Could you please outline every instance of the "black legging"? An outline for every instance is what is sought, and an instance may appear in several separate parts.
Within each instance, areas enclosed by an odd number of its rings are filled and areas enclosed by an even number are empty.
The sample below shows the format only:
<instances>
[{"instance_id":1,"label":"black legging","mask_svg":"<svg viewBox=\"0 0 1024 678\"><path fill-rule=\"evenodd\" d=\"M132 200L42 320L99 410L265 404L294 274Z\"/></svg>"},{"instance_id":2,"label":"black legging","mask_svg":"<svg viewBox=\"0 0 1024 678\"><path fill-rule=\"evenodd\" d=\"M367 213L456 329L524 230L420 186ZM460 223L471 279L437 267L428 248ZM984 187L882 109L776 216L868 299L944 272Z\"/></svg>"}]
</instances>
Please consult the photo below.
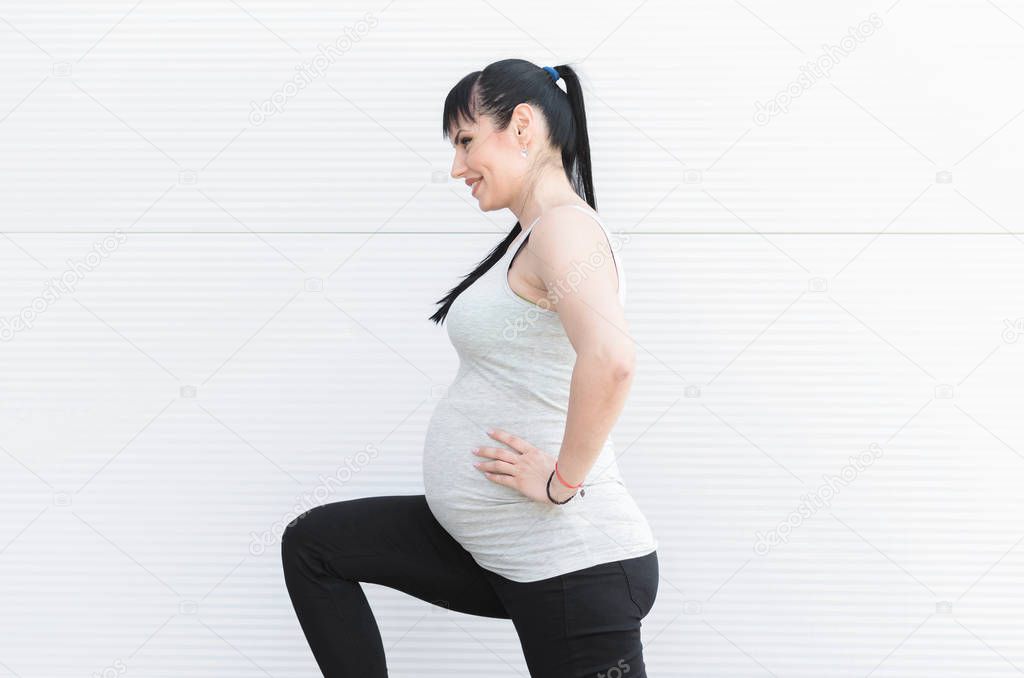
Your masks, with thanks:
<instances>
[{"instance_id":1,"label":"black legging","mask_svg":"<svg viewBox=\"0 0 1024 678\"><path fill-rule=\"evenodd\" d=\"M306 639L325 678L384 678L388 676L384 650L378 626L359 581L395 588L421 600L467 614L512 620L532 678L646 678L641 641L641 620L651 610L657 593L659 576L657 553L602 564L534 582L518 583L485 569L436 521L422 494L358 498L318 506L297 517L282 534L281 549L286 586Z\"/></svg>"}]
</instances>

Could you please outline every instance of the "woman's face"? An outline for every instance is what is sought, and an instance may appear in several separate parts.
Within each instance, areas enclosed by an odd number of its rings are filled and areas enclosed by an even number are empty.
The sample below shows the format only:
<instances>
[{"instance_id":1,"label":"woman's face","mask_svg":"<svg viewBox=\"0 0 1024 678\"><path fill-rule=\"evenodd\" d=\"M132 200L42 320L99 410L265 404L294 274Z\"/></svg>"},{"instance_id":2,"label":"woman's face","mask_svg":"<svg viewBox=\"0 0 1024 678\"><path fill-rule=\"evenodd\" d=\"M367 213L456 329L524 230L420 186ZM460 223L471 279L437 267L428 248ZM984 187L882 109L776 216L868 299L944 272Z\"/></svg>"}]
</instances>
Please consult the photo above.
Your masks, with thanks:
<instances>
[{"instance_id":1,"label":"woman's face","mask_svg":"<svg viewBox=\"0 0 1024 678\"><path fill-rule=\"evenodd\" d=\"M478 115L476 123L462 120L451 135L455 149L451 173L452 178L465 180L471 187L472 196L476 198L482 211L501 209L510 205L520 182L520 174L525 168L525 162L521 155L514 124L510 124L503 133L496 131L492 125L490 118L484 115Z\"/></svg>"}]
</instances>

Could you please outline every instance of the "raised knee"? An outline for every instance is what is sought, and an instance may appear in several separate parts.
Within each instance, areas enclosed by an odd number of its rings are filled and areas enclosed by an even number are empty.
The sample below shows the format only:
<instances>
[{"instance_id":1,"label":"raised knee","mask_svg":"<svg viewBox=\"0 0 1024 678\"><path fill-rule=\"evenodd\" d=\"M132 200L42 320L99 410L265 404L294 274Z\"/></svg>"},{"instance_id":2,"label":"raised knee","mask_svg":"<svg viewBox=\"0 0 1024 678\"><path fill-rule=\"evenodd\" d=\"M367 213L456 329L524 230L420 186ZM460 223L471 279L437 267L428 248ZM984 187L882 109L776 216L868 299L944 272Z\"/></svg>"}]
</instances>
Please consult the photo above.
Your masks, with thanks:
<instances>
[{"instance_id":1,"label":"raised knee","mask_svg":"<svg viewBox=\"0 0 1024 678\"><path fill-rule=\"evenodd\" d=\"M286 525L281 537L281 553L282 559L286 561L295 557L297 553L310 545L310 531L306 529L310 522L308 519L311 512L316 510L317 506L297 516Z\"/></svg>"}]
</instances>

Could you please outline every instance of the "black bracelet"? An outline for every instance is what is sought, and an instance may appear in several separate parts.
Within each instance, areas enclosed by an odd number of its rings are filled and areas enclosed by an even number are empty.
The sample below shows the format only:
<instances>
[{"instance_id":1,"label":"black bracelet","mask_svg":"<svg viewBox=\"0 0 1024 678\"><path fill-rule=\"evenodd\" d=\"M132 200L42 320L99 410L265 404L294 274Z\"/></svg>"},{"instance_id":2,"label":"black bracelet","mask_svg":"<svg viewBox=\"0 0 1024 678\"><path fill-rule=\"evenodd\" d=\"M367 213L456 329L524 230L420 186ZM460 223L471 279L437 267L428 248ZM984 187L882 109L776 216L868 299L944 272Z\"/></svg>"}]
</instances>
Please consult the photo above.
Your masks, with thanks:
<instances>
[{"instance_id":1,"label":"black bracelet","mask_svg":"<svg viewBox=\"0 0 1024 678\"><path fill-rule=\"evenodd\" d=\"M551 502L559 505L568 503L572 499L576 496L576 492L567 499L563 501L556 501L552 496L550 490L551 481L555 474L555 471L553 470L550 475L546 486L547 496ZM581 486L579 494L582 496L583 494L583 490Z\"/></svg>"}]
</instances>

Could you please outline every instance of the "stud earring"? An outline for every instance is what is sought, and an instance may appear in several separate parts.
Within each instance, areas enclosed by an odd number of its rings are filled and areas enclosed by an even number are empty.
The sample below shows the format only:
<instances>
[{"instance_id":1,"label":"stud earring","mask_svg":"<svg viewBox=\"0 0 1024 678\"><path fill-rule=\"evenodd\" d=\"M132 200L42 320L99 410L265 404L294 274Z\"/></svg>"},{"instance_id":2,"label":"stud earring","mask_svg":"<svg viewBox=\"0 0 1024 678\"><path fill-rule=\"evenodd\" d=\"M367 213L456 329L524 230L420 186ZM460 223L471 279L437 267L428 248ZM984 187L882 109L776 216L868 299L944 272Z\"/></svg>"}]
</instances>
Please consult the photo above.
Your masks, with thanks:
<instances>
[{"instance_id":1,"label":"stud earring","mask_svg":"<svg viewBox=\"0 0 1024 678\"><path fill-rule=\"evenodd\" d=\"M521 150L521 154L523 158L526 158L528 154L528 151L526 147L523 147Z\"/></svg>"}]
</instances>

